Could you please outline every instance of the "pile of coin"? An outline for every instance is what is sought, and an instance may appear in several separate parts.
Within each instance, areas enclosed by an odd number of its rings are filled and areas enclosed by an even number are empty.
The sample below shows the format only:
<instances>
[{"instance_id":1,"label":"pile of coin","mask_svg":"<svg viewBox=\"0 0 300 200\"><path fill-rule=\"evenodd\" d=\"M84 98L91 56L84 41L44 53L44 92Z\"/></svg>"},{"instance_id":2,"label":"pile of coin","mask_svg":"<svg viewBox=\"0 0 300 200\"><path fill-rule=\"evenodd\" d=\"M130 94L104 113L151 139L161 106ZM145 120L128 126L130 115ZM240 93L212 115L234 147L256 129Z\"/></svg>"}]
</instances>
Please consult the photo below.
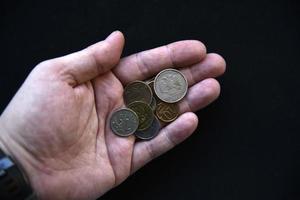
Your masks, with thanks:
<instances>
[{"instance_id":1,"label":"pile of coin","mask_svg":"<svg viewBox=\"0 0 300 200\"><path fill-rule=\"evenodd\" d=\"M166 69L158 73L154 78L153 78L144 82L142 81L134 81L130 83L125 87L123 95L125 104L127 108L122 108L114 112L111 117L110 122L111 129L116 135L124 137L134 134L137 138L147 140L154 138L159 132L162 123L168 123L173 121L179 116L179 111L178 102L186 95L188 87L187 81L183 74L179 71L174 69Z\"/></svg>"}]
</instances>

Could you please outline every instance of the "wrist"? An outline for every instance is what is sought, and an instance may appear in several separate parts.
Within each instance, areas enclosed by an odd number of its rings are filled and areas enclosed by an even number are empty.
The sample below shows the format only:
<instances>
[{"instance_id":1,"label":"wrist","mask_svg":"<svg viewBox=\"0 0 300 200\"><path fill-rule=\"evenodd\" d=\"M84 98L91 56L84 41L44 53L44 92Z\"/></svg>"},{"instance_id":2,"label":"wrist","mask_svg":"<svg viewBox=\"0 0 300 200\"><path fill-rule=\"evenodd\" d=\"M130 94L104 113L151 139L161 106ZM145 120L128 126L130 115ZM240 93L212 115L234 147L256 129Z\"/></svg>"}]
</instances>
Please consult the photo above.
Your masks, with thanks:
<instances>
[{"instance_id":1,"label":"wrist","mask_svg":"<svg viewBox=\"0 0 300 200\"><path fill-rule=\"evenodd\" d=\"M0 117L0 149L8 156L13 159L13 161L17 164L23 175L26 182L29 182L29 176L25 169L24 168L24 164L22 164L23 160L22 162L23 159L18 159L18 154L23 154L21 153L17 153L17 150L18 148L16 144L10 137L7 130L6 131L2 121Z\"/></svg>"},{"instance_id":2,"label":"wrist","mask_svg":"<svg viewBox=\"0 0 300 200\"><path fill-rule=\"evenodd\" d=\"M12 167L9 168L10 172L10 173L6 172L7 176L11 176L12 180L15 180L15 183L17 183L16 187L24 192L25 191L27 192L26 193L30 194L30 190L33 190L31 186L31 179L30 175L32 174L32 169L34 169L30 166L30 162L27 162L28 158L28 157L27 153L23 150L21 146L17 144L14 140L12 140L11 136L4 126L4 125L0 117L0 147L2 158L4 158L4 160L8 160L13 163Z\"/></svg>"}]
</instances>

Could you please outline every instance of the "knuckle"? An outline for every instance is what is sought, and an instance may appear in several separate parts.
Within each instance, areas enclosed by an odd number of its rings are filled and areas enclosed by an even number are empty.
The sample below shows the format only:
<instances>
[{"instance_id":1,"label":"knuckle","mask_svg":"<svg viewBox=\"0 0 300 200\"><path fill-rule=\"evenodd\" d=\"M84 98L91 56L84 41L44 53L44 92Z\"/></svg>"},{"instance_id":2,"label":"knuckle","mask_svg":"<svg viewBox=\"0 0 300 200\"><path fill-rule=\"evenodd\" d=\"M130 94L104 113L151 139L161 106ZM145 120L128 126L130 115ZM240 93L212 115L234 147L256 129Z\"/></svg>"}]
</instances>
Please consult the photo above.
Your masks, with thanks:
<instances>
[{"instance_id":1,"label":"knuckle","mask_svg":"<svg viewBox=\"0 0 300 200\"><path fill-rule=\"evenodd\" d=\"M143 58L143 53L145 52L140 52L135 54L136 62L138 68L140 72L143 77L147 77L150 72L148 64L146 62L144 56Z\"/></svg>"},{"instance_id":2,"label":"knuckle","mask_svg":"<svg viewBox=\"0 0 300 200\"><path fill-rule=\"evenodd\" d=\"M155 152L154 153L154 148L151 142L145 143L146 145L146 151L148 152L150 159L153 159L157 156Z\"/></svg>"}]
</instances>

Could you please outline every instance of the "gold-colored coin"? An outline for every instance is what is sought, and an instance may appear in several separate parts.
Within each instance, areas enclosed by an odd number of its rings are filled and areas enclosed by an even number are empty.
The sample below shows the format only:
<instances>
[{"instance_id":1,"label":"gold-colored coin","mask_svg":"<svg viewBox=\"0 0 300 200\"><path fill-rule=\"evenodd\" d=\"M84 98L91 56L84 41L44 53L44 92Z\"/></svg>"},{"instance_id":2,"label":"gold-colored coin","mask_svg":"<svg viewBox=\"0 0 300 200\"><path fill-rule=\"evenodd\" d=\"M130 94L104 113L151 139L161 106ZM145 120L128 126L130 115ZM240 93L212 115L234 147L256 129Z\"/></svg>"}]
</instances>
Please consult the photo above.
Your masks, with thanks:
<instances>
[{"instance_id":1,"label":"gold-colored coin","mask_svg":"<svg viewBox=\"0 0 300 200\"><path fill-rule=\"evenodd\" d=\"M139 120L139 125L137 130L144 130L150 127L154 118L154 116L153 112L151 108L148 104L145 103L140 101L135 101L137 102L133 102L128 105L128 108L132 109L137 115Z\"/></svg>"},{"instance_id":2,"label":"gold-colored coin","mask_svg":"<svg viewBox=\"0 0 300 200\"><path fill-rule=\"evenodd\" d=\"M130 83L125 87L123 96L124 98L125 103L127 106L131 103L136 101L140 101L146 103L146 104L150 104L152 100L152 92L150 87L145 83L141 81L135 81Z\"/></svg>"},{"instance_id":3,"label":"gold-colored coin","mask_svg":"<svg viewBox=\"0 0 300 200\"><path fill-rule=\"evenodd\" d=\"M158 103L156 107L156 115L161 121L166 122L171 122L175 120L178 117L179 113L179 109L177 104L175 103L169 104L171 103L166 103L161 101L161 102Z\"/></svg>"}]
</instances>

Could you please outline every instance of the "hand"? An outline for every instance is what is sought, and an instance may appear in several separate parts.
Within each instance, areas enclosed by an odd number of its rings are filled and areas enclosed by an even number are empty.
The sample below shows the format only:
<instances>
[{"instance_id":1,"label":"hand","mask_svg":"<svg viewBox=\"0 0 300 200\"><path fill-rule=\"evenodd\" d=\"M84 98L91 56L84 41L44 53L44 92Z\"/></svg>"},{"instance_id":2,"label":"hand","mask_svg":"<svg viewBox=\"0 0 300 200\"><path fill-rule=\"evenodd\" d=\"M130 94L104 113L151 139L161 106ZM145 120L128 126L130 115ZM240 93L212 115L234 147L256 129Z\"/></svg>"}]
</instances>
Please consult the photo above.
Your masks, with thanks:
<instances>
[{"instance_id":1,"label":"hand","mask_svg":"<svg viewBox=\"0 0 300 200\"><path fill-rule=\"evenodd\" d=\"M225 69L225 62L222 57L216 54L206 54L205 46L201 42L190 40L177 42L150 50L145 51L120 59L124 43L124 38L121 32L115 31L108 38L81 51L65 56L42 62L32 71L1 116L0 121L0 147L17 161L23 169L31 185L39 197L43 199L95 199L122 182L131 174L151 160L170 149L191 135L196 128L198 123L197 116L192 112L202 108L210 103L218 97L220 90L218 82L212 78L222 74ZM167 67L180 68L187 78L190 87L187 95L180 104L181 117L162 129L157 137L150 141L135 142L134 136L123 138L113 134L109 125L109 118L111 113L124 105L122 95L124 86L131 81L147 79Z\"/></svg>"}]
</instances>

